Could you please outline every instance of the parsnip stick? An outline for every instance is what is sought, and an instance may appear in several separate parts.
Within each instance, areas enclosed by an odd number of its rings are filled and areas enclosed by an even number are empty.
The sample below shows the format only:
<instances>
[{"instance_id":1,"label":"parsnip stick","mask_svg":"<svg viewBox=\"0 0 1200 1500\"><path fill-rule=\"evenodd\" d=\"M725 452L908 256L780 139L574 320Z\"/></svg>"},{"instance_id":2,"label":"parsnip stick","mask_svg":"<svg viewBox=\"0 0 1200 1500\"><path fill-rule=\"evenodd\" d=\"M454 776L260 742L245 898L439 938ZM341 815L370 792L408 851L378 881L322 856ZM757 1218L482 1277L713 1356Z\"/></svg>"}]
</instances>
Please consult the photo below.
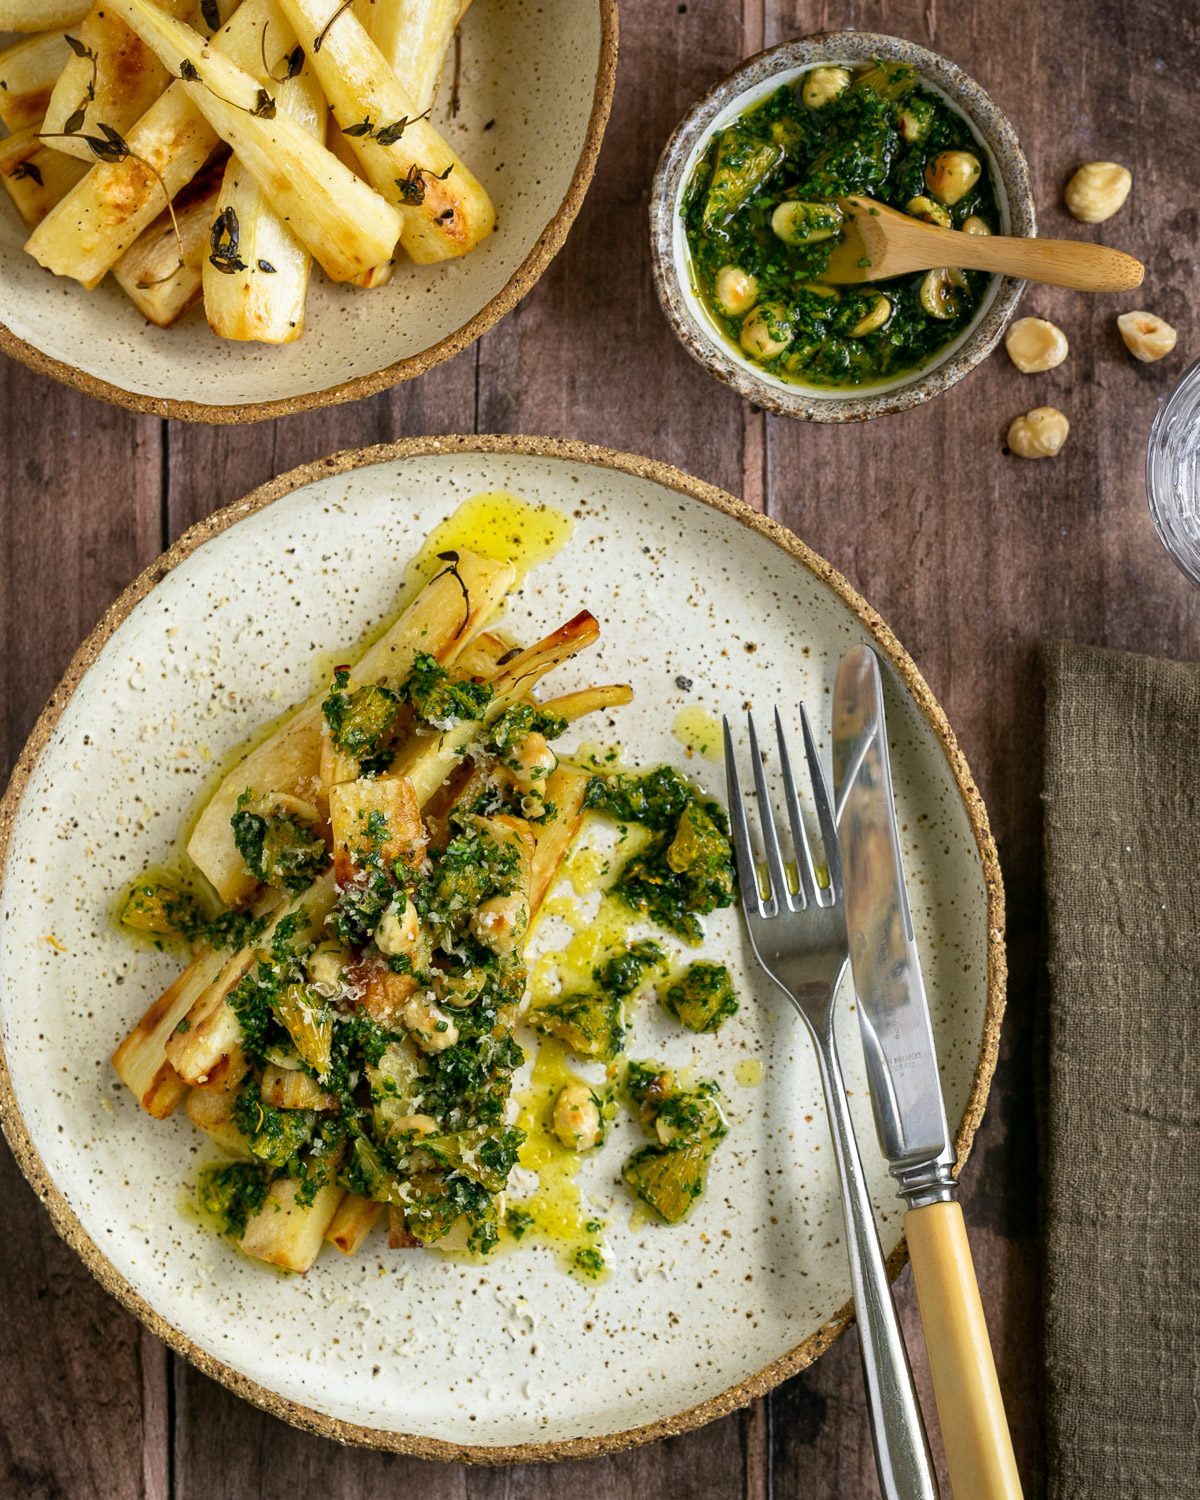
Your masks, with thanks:
<instances>
[{"instance_id":1,"label":"parsnip stick","mask_svg":"<svg viewBox=\"0 0 1200 1500\"><path fill-rule=\"evenodd\" d=\"M185 1112L194 1125L203 1131L229 1156L242 1160L253 1160L246 1137L234 1123L232 1116L237 1097L235 1093L202 1089L193 1089L188 1092L185 1104Z\"/></svg>"},{"instance_id":2,"label":"parsnip stick","mask_svg":"<svg viewBox=\"0 0 1200 1500\"><path fill-rule=\"evenodd\" d=\"M44 118L55 83L72 55L61 30L25 39L0 52L0 121L11 133L38 123Z\"/></svg>"},{"instance_id":3,"label":"parsnip stick","mask_svg":"<svg viewBox=\"0 0 1200 1500\"><path fill-rule=\"evenodd\" d=\"M36 124L25 127L0 141L0 177L24 224L32 229L43 221L86 173L85 165L43 144Z\"/></svg>"},{"instance_id":4,"label":"parsnip stick","mask_svg":"<svg viewBox=\"0 0 1200 1500\"><path fill-rule=\"evenodd\" d=\"M360 855L365 832L372 818L381 819L388 832L373 847L389 869L398 860L414 868L424 856L427 837L413 788L405 778L388 775L349 781L333 786L330 793L330 819L335 879L339 888L352 883L363 874Z\"/></svg>"},{"instance_id":5,"label":"parsnip stick","mask_svg":"<svg viewBox=\"0 0 1200 1500\"><path fill-rule=\"evenodd\" d=\"M350 142L327 112L327 122L326 144L329 150L353 172L366 180L361 165L351 147ZM387 261L356 278L354 284L366 290L390 284L395 270L395 255Z\"/></svg>"},{"instance_id":6,"label":"parsnip stick","mask_svg":"<svg viewBox=\"0 0 1200 1500\"><path fill-rule=\"evenodd\" d=\"M195 182L175 202L175 224L167 212L160 215L114 266L114 277L145 318L160 327L169 326L200 298L202 268L209 251L210 229L216 214L220 178L207 177L200 191L192 192Z\"/></svg>"},{"instance_id":7,"label":"parsnip stick","mask_svg":"<svg viewBox=\"0 0 1200 1500\"><path fill-rule=\"evenodd\" d=\"M53 136L55 147L90 164L96 159L85 141L63 132L96 133L102 122L123 136L164 91L169 83L169 74L153 53L104 0L97 0L71 38L77 48L87 49L81 54L72 51L55 85L48 104L43 131ZM190 12L192 0L154 0L166 12L181 18Z\"/></svg>"},{"instance_id":8,"label":"parsnip stick","mask_svg":"<svg viewBox=\"0 0 1200 1500\"><path fill-rule=\"evenodd\" d=\"M456 675L490 681L495 677L500 659L514 650L509 643L495 633L482 631L472 640L460 654L456 663Z\"/></svg>"},{"instance_id":9,"label":"parsnip stick","mask_svg":"<svg viewBox=\"0 0 1200 1500\"><path fill-rule=\"evenodd\" d=\"M300 1199L302 1184L297 1179L280 1178L270 1185L262 1208L249 1219L240 1241L240 1248L248 1255L294 1272L305 1273L315 1260L343 1196L343 1190L332 1182L320 1188L307 1204Z\"/></svg>"},{"instance_id":10,"label":"parsnip stick","mask_svg":"<svg viewBox=\"0 0 1200 1500\"><path fill-rule=\"evenodd\" d=\"M464 255L492 231L495 217L491 199L458 156L421 113L353 12L339 9L342 0L280 0L302 44L312 60L336 122L347 135L371 186L403 210L402 246L413 260L425 264Z\"/></svg>"},{"instance_id":11,"label":"parsnip stick","mask_svg":"<svg viewBox=\"0 0 1200 1500\"><path fill-rule=\"evenodd\" d=\"M590 613L583 611L550 635L517 656L500 671L493 684L493 695L482 722L491 723L507 709L524 698L542 676L595 642L599 634L598 624ZM431 801L459 763L466 747L478 734L479 722L461 721L434 739L416 739L401 753L393 767L393 774L409 776L422 808Z\"/></svg>"},{"instance_id":12,"label":"parsnip stick","mask_svg":"<svg viewBox=\"0 0 1200 1500\"><path fill-rule=\"evenodd\" d=\"M399 209L356 177L292 117L277 111L273 94L197 32L159 11L152 0L105 0L155 52L170 72L181 76L194 104L239 157L243 167L252 175L275 210L334 280L349 280L389 258L403 227Z\"/></svg>"},{"instance_id":13,"label":"parsnip stick","mask_svg":"<svg viewBox=\"0 0 1200 1500\"><path fill-rule=\"evenodd\" d=\"M212 985L225 963L225 956L217 950L200 955L152 1004L130 1034L113 1053L112 1062L118 1075L134 1093L143 1109L156 1118L167 1118L186 1091L186 1086L167 1059L165 1046L199 997Z\"/></svg>"},{"instance_id":14,"label":"parsnip stick","mask_svg":"<svg viewBox=\"0 0 1200 1500\"><path fill-rule=\"evenodd\" d=\"M417 111L423 113L432 105L442 68L456 28L470 7L470 0L392 0L356 5L355 9L372 39L412 98Z\"/></svg>"},{"instance_id":15,"label":"parsnip stick","mask_svg":"<svg viewBox=\"0 0 1200 1500\"><path fill-rule=\"evenodd\" d=\"M131 155L118 163L98 162L35 231L24 248L53 273L71 277L93 288L164 208L164 192L172 199L190 182L219 144L218 134L193 104L182 84L176 81L125 135ZM297 42L274 0L245 0L217 36L228 57L245 69L261 68L264 52L268 69L275 69Z\"/></svg>"},{"instance_id":16,"label":"parsnip stick","mask_svg":"<svg viewBox=\"0 0 1200 1500\"><path fill-rule=\"evenodd\" d=\"M234 952L207 988L196 997L186 1016L186 1029L173 1031L166 1042L167 1057L181 1078L191 1085L230 1087L245 1072L240 1023L228 999L261 950L268 948L281 920L303 912L305 924L296 928L297 939L318 928L333 905L335 894L332 871L326 873L304 892L277 909L259 942Z\"/></svg>"},{"instance_id":17,"label":"parsnip stick","mask_svg":"<svg viewBox=\"0 0 1200 1500\"><path fill-rule=\"evenodd\" d=\"M612 684L587 688L553 698L544 700L538 704L539 708L570 723L591 713L629 703L634 696L632 687L627 684Z\"/></svg>"},{"instance_id":18,"label":"parsnip stick","mask_svg":"<svg viewBox=\"0 0 1200 1500\"><path fill-rule=\"evenodd\" d=\"M67 28L77 23L89 10L89 0L0 0L0 32L39 32Z\"/></svg>"},{"instance_id":19,"label":"parsnip stick","mask_svg":"<svg viewBox=\"0 0 1200 1500\"><path fill-rule=\"evenodd\" d=\"M221 222L217 252L203 259L202 271L205 312L210 327L216 334L233 339L278 344L293 342L303 330L311 256L273 208L255 179L235 154L227 165L217 207ZM295 77L271 86L279 108L317 139L324 140L326 107L309 64Z\"/></svg>"},{"instance_id":20,"label":"parsnip stick","mask_svg":"<svg viewBox=\"0 0 1200 1500\"><path fill-rule=\"evenodd\" d=\"M574 767L559 765L547 779L543 799L555 806L556 816L551 822L535 830L536 843L530 873L530 906L531 920L541 908L580 829L584 817L583 800L591 775Z\"/></svg>"},{"instance_id":21,"label":"parsnip stick","mask_svg":"<svg viewBox=\"0 0 1200 1500\"><path fill-rule=\"evenodd\" d=\"M245 789L301 794L312 791L319 772L324 689L315 694L268 739L242 759L228 774L200 815L188 843L188 854L224 900L234 906L251 894L255 884L234 844L230 820ZM429 652L444 665L450 665L479 629L496 613L515 576L512 567L462 551L457 567L458 579L446 572L431 581L374 646L367 650L352 670L358 682L386 680L395 686L407 676L417 652Z\"/></svg>"},{"instance_id":22,"label":"parsnip stick","mask_svg":"<svg viewBox=\"0 0 1200 1500\"><path fill-rule=\"evenodd\" d=\"M325 1240L347 1256L355 1254L367 1237L379 1218L384 1204L347 1192L343 1197L325 1233Z\"/></svg>"}]
</instances>

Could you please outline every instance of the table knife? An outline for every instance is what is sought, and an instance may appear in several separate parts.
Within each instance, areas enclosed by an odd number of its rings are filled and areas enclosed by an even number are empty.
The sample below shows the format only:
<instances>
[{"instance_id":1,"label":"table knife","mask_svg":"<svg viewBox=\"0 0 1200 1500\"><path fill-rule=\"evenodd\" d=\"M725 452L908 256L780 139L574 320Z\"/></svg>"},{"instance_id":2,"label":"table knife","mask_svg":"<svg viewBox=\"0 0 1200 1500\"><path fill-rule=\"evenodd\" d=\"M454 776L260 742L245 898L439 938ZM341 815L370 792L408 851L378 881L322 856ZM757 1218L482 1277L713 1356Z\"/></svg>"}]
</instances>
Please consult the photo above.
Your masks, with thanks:
<instances>
[{"instance_id":1,"label":"table knife","mask_svg":"<svg viewBox=\"0 0 1200 1500\"><path fill-rule=\"evenodd\" d=\"M880 667L873 650L858 645L840 663L833 694L833 767L851 963L878 1141L906 1205L905 1226L951 1482L956 1500L1019 1500L1022 1493L953 1172L956 1157L945 1114L930 1016L906 893L893 796Z\"/></svg>"}]
</instances>

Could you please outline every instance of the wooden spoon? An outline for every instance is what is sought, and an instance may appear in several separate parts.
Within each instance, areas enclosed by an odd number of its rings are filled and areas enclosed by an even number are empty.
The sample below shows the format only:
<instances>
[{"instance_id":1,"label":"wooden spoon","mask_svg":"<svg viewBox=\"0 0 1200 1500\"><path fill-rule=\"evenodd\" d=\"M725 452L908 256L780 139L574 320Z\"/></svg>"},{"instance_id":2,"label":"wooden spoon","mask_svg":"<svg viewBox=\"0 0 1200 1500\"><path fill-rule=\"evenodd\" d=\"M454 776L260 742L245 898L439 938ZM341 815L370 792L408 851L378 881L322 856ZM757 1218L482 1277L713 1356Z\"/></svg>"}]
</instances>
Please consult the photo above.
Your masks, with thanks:
<instances>
[{"instance_id":1,"label":"wooden spoon","mask_svg":"<svg viewBox=\"0 0 1200 1500\"><path fill-rule=\"evenodd\" d=\"M840 241L820 279L832 283L862 283L945 266L985 271L1086 291L1116 292L1140 286L1145 270L1140 262L1123 252L1089 242L969 234L925 223L864 196L839 199L845 217Z\"/></svg>"}]
</instances>

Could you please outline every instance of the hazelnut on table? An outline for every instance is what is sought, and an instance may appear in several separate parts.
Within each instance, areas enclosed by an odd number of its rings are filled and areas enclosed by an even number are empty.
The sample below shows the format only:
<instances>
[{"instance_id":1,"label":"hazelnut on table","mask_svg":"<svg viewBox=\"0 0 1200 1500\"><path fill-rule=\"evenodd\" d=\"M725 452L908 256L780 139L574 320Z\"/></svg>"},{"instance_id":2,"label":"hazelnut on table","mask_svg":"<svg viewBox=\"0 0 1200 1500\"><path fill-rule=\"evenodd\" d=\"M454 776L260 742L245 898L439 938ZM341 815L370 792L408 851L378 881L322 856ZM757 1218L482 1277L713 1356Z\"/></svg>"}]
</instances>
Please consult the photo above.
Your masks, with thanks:
<instances>
[{"instance_id":1,"label":"hazelnut on table","mask_svg":"<svg viewBox=\"0 0 1200 1500\"><path fill-rule=\"evenodd\" d=\"M1089 223L1101 223L1113 216L1127 200L1132 186L1132 176L1128 169L1114 162L1098 161L1084 164L1077 169L1067 184L1064 193L1065 206L1078 221Z\"/></svg>"},{"instance_id":2,"label":"hazelnut on table","mask_svg":"<svg viewBox=\"0 0 1200 1500\"><path fill-rule=\"evenodd\" d=\"M1118 316L1117 325L1126 347L1134 357L1143 362L1154 362L1172 352L1177 342L1176 329L1155 314L1144 311L1130 311Z\"/></svg>"},{"instance_id":3,"label":"hazelnut on table","mask_svg":"<svg viewBox=\"0 0 1200 1500\"><path fill-rule=\"evenodd\" d=\"M1037 373L1055 368L1064 362L1069 352L1068 340L1062 330L1047 320L1035 317L1024 317L1014 322L1006 335L1005 346L1010 358L1017 369L1023 373Z\"/></svg>"},{"instance_id":4,"label":"hazelnut on table","mask_svg":"<svg viewBox=\"0 0 1200 1500\"><path fill-rule=\"evenodd\" d=\"M1069 432L1069 422L1062 412L1052 407L1039 407L1015 418L1008 431L1007 442L1012 452L1021 458L1034 459L1053 457L1062 449Z\"/></svg>"}]
</instances>

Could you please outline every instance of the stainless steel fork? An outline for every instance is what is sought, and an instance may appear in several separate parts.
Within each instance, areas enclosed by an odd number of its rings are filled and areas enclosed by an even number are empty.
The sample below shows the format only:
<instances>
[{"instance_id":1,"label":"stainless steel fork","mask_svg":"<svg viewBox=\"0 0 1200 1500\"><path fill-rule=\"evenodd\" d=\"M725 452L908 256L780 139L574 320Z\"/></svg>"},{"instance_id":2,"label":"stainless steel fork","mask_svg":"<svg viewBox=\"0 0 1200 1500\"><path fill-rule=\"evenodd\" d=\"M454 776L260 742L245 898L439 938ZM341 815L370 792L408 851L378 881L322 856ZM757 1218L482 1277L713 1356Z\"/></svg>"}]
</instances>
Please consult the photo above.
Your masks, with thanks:
<instances>
[{"instance_id":1,"label":"stainless steel fork","mask_svg":"<svg viewBox=\"0 0 1200 1500\"><path fill-rule=\"evenodd\" d=\"M801 705L804 742L829 878L828 887L821 887L801 812L779 711L775 719L784 795L795 856L796 890L789 879L769 795L753 715L746 716L765 862L766 885L753 852L728 719L724 723L729 812L742 900L751 946L764 972L791 1001L807 1025L815 1045L834 1147L847 1230L853 1293L878 1471L884 1500L937 1500L938 1493L919 1405L884 1266L862 1164L853 1130L834 1037L834 1001L849 958L836 828L827 787L807 717Z\"/></svg>"}]
</instances>

